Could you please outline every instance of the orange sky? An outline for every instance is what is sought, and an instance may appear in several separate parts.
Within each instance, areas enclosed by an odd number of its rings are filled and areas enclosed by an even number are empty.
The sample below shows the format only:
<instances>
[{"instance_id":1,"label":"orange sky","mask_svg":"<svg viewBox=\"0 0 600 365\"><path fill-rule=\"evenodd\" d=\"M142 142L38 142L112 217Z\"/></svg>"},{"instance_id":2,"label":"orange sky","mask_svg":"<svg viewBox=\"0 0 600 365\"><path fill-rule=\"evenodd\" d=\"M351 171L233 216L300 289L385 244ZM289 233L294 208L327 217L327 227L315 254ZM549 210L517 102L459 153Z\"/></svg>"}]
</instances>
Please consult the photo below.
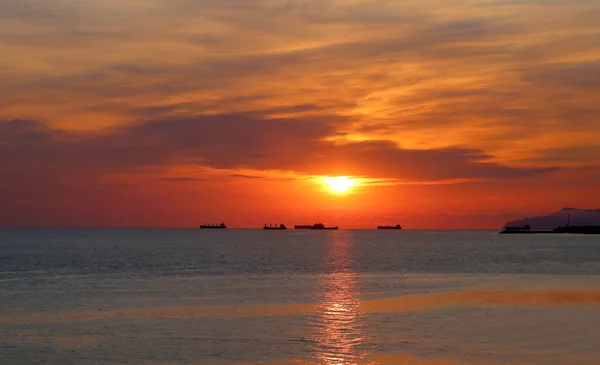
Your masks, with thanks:
<instances>
[{"instance_id":1,"label":"orange sky","mask_svg":"<svg viewBox=\"0 0 600 365\"><path fill-rule=\"evenodd\" d=\"M233 227L259 227L265 222L295 224L322 221L342 227L368 228L378 224L400 223L407 228L499 228L509 219L554 211L563 207L600 208L600 2L589 0L439 0L407 1L363 0L301 1L129 0L73 1L0 0L0 225L121 226L196 227L199 223L224 221ZM347 193L334 195L322 180L325 176L348 176L359 179Z\"/></svg>"}]
</instances>

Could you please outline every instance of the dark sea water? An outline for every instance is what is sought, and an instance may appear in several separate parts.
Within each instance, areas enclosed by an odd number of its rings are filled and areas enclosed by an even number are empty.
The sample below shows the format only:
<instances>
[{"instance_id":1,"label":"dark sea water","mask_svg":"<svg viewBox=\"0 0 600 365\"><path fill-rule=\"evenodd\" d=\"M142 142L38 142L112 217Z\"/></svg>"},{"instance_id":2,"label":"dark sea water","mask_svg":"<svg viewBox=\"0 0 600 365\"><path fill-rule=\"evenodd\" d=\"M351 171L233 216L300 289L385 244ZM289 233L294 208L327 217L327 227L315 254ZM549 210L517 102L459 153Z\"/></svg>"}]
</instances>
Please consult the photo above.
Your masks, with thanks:
<instances>
[{"instance_id":1,"label":"dark sea water","mask_svg":"<svg viewBox=\"0 0 600 365\"><path fill-rule=\"evenodd\" d=\"M499 235L494 232L468 231L309 231L121 229L0 229L0 364L340 364L418 364L422 365L487 364L600 364L600 236L562 235Z\"/></svg>"}]
</instances>

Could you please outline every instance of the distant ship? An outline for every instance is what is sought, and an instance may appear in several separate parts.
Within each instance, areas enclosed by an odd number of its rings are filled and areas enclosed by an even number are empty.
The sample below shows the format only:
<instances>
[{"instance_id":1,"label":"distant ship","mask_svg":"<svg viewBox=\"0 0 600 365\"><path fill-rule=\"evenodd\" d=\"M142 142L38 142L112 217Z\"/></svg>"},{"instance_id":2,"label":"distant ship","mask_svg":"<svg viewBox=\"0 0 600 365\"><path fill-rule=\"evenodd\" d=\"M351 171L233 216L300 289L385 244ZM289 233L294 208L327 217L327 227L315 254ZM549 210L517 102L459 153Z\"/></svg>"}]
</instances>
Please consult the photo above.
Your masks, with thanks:
<instances>
[{"instance_id":1,"label":"distant ship","mask_svg":"<svg viewBox=\"0 0 600 365\"><path fill-rule=\"evenodd\" d=\"M312 229L313 227L313 225L295 225L294 228L297 229Z\"/></svg>"},{"instance_id":2,"label":"distant ship","mask_svg":"<svg viewBox=\"0 0 600 365\"><path fill-rule=\"evenodd\" d=\"M400 224L396 224L395 226L377 226L377 229L390 229L401 230L402 228Z\"/></svg>"},{"instance_id":3,"label":"distant ship","mask_svg":"<svg viewBox=\"0 0 600 365\"><path fill-rule=\"evenodd\" d=\"M219 223L221 224L210 224L200 225L200 228L205 229L225 229L227 228L225 224L223 223Z\"/></svg>"},{"instance_id":4,"label":"distant ship","mask_svg":"<svg viewBox=\"0 0 600 365\"><path fill-rule=\"evenodd\" d=\"M265 224L263 227L264 230L286 230L287 228L284 224L276 225L269 225Z\"/></svg>"},{"instance_id":5,"label":"distant ship","mask_svg":"<svg viewBox=\"0 0 600 365\"><path fill-rule=\"evenodd\" d=\"M523 226L508 226L503 229L500 233L502 234L521 233L532 233L531 228L531 226L527 224ZM533 233L537 233L538 232L533 232Z\"/></svg>"},{"instance_id":6,"label":"distant ship","mask_svg":"<svg viewBox=\"0 0 600 365\"><path fill-rule=\"evenodd\" d=\"M315 223L314 225L310 227L310 229L315 230L337 230L338 228L337 226L331 227L327 227L322 223Z\"/></svg>"}]
</instances>

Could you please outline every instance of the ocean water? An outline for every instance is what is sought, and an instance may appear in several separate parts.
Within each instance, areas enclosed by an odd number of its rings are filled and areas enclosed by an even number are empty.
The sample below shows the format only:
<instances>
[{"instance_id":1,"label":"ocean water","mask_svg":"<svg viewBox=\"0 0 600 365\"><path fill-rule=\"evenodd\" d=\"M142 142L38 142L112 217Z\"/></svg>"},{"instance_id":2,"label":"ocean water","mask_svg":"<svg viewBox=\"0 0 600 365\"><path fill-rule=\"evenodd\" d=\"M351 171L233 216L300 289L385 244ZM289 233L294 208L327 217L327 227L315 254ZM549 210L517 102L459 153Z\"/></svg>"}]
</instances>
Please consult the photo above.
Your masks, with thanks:
<instances>
[{"instance_id":1,"label":"ocean water","mask_svg":"<svg viewBox=\"0 0 600 365\"><path fill-rule=\"evenodd\" d=\"M526 365L549 364L600 364L600 236L562 235L499 235L494 232L470 231L294 231L167 229L0 229L0 364L275 364L400 364L413 365L498 364Z\"/></svg>"}]
</instances>

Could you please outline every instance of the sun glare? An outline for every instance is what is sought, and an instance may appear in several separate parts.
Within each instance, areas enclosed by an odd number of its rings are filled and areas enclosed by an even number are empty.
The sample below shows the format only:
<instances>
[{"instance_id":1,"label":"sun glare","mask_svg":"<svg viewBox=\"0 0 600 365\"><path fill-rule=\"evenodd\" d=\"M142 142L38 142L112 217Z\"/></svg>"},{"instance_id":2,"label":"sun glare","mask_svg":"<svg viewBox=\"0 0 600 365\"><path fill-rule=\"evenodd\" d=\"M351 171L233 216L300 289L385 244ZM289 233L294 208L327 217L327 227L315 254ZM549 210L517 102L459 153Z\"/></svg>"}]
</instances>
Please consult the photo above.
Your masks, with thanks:
<instances>
[{"instance_id":1,"label":"sun glare","mask_svg":"<svg viewBox=\"0 0 600 365\"><path fill-rule=\"evenodd\" d=\"M349 178L346 176L341 176L337 177L331 177L323 178L323 180L328 186L332 192L339 193L343 193L348 191L351 187L355 185L354 179Z\"/></svg>"}]
</instances>

